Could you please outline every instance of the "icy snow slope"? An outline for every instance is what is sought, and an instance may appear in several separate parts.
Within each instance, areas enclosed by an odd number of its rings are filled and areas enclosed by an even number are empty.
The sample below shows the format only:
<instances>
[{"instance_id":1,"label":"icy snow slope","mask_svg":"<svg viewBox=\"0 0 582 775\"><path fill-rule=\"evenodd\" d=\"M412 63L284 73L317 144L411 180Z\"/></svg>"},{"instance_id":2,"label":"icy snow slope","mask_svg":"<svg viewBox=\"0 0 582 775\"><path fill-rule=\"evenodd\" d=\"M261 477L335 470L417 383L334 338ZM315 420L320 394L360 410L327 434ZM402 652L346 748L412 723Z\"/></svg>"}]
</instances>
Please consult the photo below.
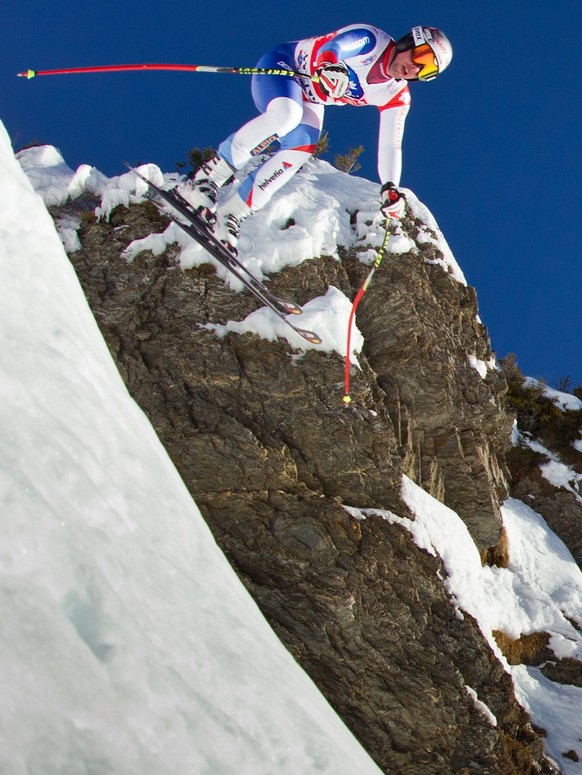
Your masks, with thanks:
<instances>
[{"instance_id":1,"label":"icy snow slope","mask_svg":"<svg viewBox=\"0 0 582 775\"><path fill-rule=\"evenodd\" d=\"M0 773L48 775L83 772L148 775L214 772L254 775L312 773L371 773L379 771L275 637L221 554L147 420L126 392L93 319L48 213L14 158L4 128L0 124L0 288L2 293L0 404L0 596Z\"/></svg>"}]
</instances>

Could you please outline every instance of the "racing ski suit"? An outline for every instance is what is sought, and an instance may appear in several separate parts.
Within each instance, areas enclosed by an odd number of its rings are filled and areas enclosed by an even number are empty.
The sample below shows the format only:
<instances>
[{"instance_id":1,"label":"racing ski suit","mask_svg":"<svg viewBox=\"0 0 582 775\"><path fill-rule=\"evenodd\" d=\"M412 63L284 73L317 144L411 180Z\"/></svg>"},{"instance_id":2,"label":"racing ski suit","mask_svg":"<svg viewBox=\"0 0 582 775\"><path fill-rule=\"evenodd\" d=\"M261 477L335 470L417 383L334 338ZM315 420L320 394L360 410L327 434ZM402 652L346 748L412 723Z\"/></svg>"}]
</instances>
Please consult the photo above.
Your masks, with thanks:
<instances>
[{"instance_id":1,"label":"racing ski suit","mask_svg":"<svg viewBox=\"0 0 582 775\"><path fill-rule=\"evenodd\" d=\"M239 186L238 194L253 211L261 208L301 167L314 152L323 127L325 109L328 105L377 106L380 115L378 145L378 175L382 184L389 181L398 186L402 167L401 147L405 121L410 106L410 94L407 81L394 79L387 71L396 43L388 34L371 25L353 24L323 36L280 44L260 58L257 67L295 70L314 76L322 67L342 62L347 68L350 80L347 89L340 98L333 98L319 83L307 78L293 78L274 75L254 75L251 86L253 99L260 114L231 135L219 146L218 153L235 169L240 169L275 141L279 141L279 150L248 175Z\"/></svg>"}]
</instances>

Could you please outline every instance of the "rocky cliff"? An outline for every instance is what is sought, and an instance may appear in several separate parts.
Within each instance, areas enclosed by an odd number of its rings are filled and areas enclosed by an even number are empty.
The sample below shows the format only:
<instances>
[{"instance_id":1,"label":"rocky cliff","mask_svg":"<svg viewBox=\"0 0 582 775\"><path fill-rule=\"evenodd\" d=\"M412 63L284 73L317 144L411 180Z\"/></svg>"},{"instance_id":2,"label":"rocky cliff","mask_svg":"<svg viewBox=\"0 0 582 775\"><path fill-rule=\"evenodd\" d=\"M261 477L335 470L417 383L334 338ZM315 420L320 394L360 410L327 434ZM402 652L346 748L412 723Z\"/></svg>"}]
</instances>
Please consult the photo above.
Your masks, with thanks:
<instances>
[{"instance_id":1,"label":"rocky cliff","mask_svg":"<svg viewBox=\"0 0 582 775\"><path fill-rule=\"evenodd\" d=\"M296 351L283 337L271 341L252 333L218 335L206 325L242 319L258 307L252 296L232 290L207 262L186 268L179 261L180 247L170 241L163 252L141 251L128 261L128 245L165 231L169 220L148 201L114 208L107 218L94 217L95 202L78 199L71 209L80 222L78 244L70 255L91 306L129 390L147 414L230 561L279 636L385 772L415 775L542 773L554 771L544 755L542 736L516 701L511 680L470 615L458 616L442 581L447 574L439 559L418 548L403 527L375 516L359 521L345 507L388 510L413 520L400 494L403 473L462 517L485 563L507 561L499 507L511 487L506 460L514 417L504 408L505 379L497 369L486 330L479 319L475 292L450 271L441 240L417 207L403 222L405 244L385 257L358 311L357 324L365 343L352 372L352 406L342 405L344 361L337 351ZM362 239L273 274L268 281L275 292L303 304L335 287L352 300L369 269L366 216L353 210L350 222ZM469 685L496 718L495 725L475 704Z\"/></svg>"}]
</instances>

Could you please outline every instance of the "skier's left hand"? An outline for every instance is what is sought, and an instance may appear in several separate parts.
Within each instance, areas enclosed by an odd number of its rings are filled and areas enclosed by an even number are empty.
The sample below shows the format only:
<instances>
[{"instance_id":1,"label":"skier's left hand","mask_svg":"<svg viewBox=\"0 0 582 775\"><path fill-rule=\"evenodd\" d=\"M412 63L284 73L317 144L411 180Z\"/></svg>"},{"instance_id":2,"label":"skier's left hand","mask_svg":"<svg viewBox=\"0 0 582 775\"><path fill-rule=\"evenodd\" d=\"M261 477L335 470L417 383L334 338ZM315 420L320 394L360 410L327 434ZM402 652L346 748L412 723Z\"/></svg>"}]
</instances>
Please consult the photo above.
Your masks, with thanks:
<instances>
[{"instance_id":1,"label":"skier's left hand","mask_svg":"<svg viewBox=\"0 0 582 775\"><path fill-rule=\"evenodd\" d=\"M344 62L340 61L336 63L325 65L317 71L320 86L325 95L334 99L339 99L344 96L349 86L349 72L347 67Z\"/></svg>"},{"instance_id":2,"label":"skier's left hand","mask_svg":"<svg viewBox=\"0 0 582 775\"><path fill-rule=\"evenodd\" d=\"M381 191L381 211L387 219L398 220L403 217L406 207L405 199L401 193L393 183L389 182L383 185Z\"/></svg>"}]
</instances>

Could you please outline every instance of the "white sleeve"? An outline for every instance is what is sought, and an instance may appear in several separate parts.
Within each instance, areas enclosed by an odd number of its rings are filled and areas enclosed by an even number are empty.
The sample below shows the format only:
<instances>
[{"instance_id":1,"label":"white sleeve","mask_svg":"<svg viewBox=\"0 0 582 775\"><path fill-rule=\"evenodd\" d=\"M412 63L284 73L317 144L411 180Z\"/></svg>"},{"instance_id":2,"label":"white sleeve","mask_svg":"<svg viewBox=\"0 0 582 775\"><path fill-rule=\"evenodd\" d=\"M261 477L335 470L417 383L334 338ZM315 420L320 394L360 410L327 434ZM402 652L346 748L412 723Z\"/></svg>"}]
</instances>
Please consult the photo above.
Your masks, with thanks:
<instances>
[{"instance_id":1,"label":"white sleeve","mask_svg":"<svg viewBox=\"0 0 582 775\"><path fill-rule=\"evenodd\" d=\"M409 105L400 105L394 107L380 110L380 117L378 152L378 172L381 183L391 182L399 186L402 169L402 141L406 117L409 109Z\"/></svg>"}]
</instances>

